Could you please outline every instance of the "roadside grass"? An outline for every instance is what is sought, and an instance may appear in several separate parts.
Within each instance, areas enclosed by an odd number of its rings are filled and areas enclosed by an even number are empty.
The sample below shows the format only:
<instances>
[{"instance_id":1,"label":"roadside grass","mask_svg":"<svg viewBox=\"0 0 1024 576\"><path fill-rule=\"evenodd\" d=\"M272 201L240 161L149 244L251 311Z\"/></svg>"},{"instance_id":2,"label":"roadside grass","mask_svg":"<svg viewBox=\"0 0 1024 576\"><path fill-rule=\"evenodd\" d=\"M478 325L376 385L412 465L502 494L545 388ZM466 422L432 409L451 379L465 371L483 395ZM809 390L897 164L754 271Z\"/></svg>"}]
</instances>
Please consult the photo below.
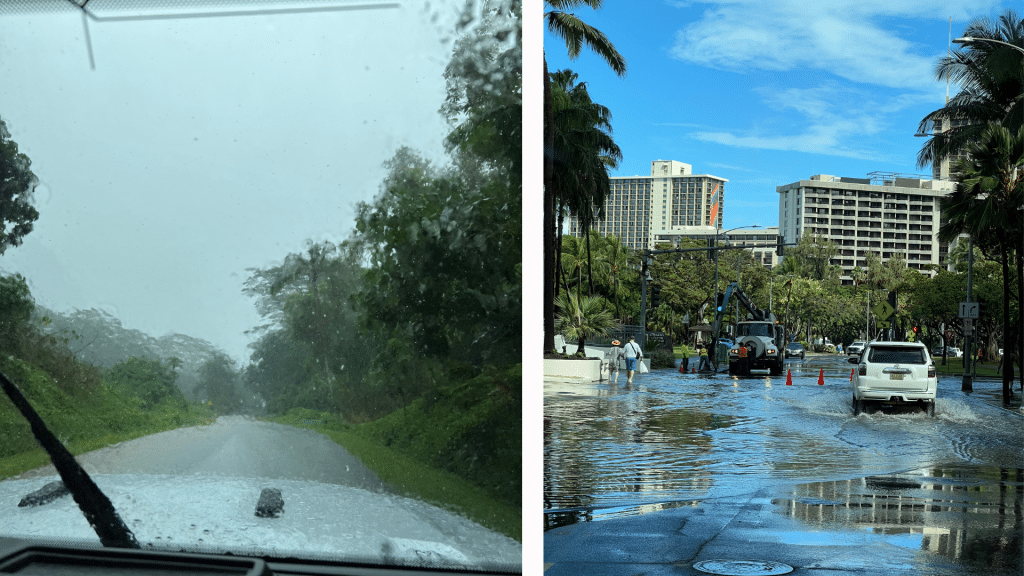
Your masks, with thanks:
<instances>
[{"instance_id":1,"label":"roadside grass","mask_svg":"<svg viewBox=\"0 0 1024 576\"><path fill-rule=\"evenodd\" d=\"M964 372L962 358L948 358L945 367L941 363L941 357L934 357L937 372L942 374L955 375L962 375ZM999 364L978 364L975 369L972 365L971 374L988 377L1001 378L1002 372L997 370ZM1020 376L1015 373L1015 378Z\"/></svg>"},{"instance_id":2,"label":"roadside grass","mask_svg":"<svg viewBox=\"0 0 1024 576\"><path fill-rule=\"evenodd\" d=\"M304 409L294 409L272 421L322 432L359 459L395 492L462 515L486 527L522 542L521 467L521 366L491 371L471 380L442 387L429 398L422 398L378 420L356 425L344 423L338 416Z\"/></svg>"},{"instance_id":3,"label":"roadside grass","mask_svg":"<svg viewBox=\"0 0 1024 576\"><path fill-rule=\"evenodd\" d=\"M118 394L102 383L90 390L65 391L45 373L31 365L8 357L2 361L4 371L15 383L40 415L49 428L73 455L77 455L120 442L171 429L213 423L215 416L209 407L171 400L164 401L150 410L141 409L139 399ZM49 464L49 457L37 443L26 420L5 395L0 395L0 480Z\"/></svg>"}]
</instances>

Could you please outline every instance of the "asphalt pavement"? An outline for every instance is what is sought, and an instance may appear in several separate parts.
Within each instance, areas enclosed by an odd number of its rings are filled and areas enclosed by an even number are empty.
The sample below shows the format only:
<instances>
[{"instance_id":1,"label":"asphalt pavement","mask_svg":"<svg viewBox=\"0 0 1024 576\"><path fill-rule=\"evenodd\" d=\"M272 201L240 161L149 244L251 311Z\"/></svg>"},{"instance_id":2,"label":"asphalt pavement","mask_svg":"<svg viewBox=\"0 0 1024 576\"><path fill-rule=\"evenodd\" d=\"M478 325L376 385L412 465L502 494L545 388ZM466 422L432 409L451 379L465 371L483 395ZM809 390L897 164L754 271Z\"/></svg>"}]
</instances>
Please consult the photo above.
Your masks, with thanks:
<instances>
[{"instance_id":1,"label":"asphalt pavement","mask_svg":"<svg viewBox=\"0 0 1024 576\"><path fill-rule=\"evenodd\" d=\"M219 476L246 478L305 480L360 488L378 492L388 491L382 481L356 458L326 437L313 431L237 416L221 416L212 424L171 430L116 444L75 457L89 474L153 474ZM52 464L14 477L22 478L55 475Z\"/></svg>"}]
</instances>

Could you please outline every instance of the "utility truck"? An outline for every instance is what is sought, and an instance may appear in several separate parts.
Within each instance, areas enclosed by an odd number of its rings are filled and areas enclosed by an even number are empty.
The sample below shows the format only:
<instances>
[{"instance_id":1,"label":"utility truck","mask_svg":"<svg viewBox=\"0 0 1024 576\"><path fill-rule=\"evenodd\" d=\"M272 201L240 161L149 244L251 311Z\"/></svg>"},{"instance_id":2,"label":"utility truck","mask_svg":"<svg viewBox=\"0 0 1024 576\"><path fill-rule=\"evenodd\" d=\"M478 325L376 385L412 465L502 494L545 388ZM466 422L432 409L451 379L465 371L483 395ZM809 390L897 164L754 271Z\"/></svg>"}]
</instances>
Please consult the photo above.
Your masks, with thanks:
<instances>
[{"instance_id":1,"label":"utility truck","mask_svg":"<svg viewBox=\"0 0 1024 576\"><path fill-rule=\"evenodd\" d=\"M734 343L729 352L729 373L735 375L749 375L750 370L769 370L772 375L781 375L783 371L785 343L785 329L768 309L758 309L736 283L730 283L723 295L719 294L719 300L712 329L712 337L716 343L721 332L724 313L728 308L730 297L734 295L748 313L747 319L737 322L734 337ZM739 359L739 349L741 345L747 347L746 361L741 363Z\"/></svg>"}]
</instances>

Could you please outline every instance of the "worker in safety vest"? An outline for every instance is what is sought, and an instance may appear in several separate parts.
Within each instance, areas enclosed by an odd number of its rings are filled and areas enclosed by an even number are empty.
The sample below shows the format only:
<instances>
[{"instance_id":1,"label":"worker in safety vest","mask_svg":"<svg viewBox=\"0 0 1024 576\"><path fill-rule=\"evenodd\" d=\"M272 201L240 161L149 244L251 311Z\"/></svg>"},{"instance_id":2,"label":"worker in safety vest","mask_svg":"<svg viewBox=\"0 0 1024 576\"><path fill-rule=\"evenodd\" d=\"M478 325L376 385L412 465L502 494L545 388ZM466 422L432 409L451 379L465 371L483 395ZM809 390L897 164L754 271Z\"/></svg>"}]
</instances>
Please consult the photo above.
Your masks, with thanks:
<instances>
[{"instance_id":1,"label":"worker in safety vest","mask_svg":"<svg viewBox=\"0 0 1024 576\"><path fill-rule=\"evenodd\" d=\"M708 354L707 346L702 345L699 350L699 360L698 371L711 370Z\"/></svg>"}]
</instances>

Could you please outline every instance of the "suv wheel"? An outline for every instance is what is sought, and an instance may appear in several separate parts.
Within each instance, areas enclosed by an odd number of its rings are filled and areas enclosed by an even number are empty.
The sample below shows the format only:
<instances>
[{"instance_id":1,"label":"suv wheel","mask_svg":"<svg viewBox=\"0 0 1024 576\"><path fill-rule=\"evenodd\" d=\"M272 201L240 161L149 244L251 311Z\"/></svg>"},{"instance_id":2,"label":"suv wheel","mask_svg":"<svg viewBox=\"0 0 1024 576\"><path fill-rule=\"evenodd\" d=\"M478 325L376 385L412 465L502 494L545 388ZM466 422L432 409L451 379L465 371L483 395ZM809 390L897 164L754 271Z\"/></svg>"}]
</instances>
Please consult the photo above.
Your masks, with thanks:
<instances>
[{"instance_id":1,"label":"suv wheel","mask_svg":"<svg viewBox=\"0 0 1024 576\"><path fill-rule=\"evenodd\" d=\"M935 416L935 407L936 409L935 401L934 401L927 403L926 410L926 411L929 417L934 418Z\"/></svg>"},{"instance_id":2,"label":"suv wheel","mask_svg":"<svg viewBox=\"0 0 1024 576\"><path fill-rule=\"evenodd\" d=\"M862 400L858 400L854 395L852 405L853 403L853 408L854 416L859 416L864 410L864 404Z\"/></svg>"}]
</instances>

